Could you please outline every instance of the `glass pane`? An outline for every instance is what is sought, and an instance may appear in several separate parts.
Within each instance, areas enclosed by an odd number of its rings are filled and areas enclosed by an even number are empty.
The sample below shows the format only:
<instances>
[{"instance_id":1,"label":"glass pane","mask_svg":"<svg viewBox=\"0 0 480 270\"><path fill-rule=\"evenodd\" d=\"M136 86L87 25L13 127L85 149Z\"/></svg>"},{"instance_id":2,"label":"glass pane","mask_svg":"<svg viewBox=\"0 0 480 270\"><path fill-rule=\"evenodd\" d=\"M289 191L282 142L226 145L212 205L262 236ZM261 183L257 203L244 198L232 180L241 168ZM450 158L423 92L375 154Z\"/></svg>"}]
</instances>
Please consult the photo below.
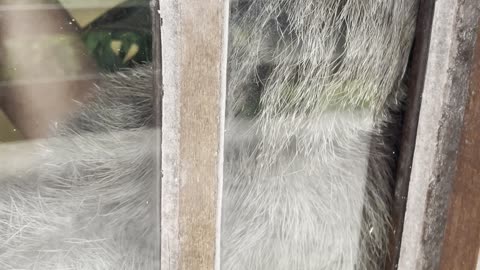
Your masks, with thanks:
<instances>
[{"instance_id":1,"label":"glass pane","mask_svg":"<svg viewBox=\"0 0 480 270\"><path fill-rule=\"evenodd\" d=\"M146 0L0 0L0 227L0 269L159 269L158 222L158 176L154 157L159 147L155 139L151 62L152 56L151 4Z\"/></svg>"},{"instance_id":2,"label":"glass pane","mask_svg":"<svg viewBox=\"0 0 480 270\"><path fill-rule=\"evenodd\" d=\"M222 269L314 270L323 269L381 269L387 254L390 216L389 203L392 196L392 169L396 156L393 132L399 129L400 120L396 116L402 108L404 97L402 82L414 33L416 0L359 1L339 0L314 1L294 0L258 1L253 0L231 0L225 145L224 184L222 222Z\"/></svg>"},{"instance_id":3,"label":"glass pane","mask_svg":"<svg viewBox=\"0 0 480 270\"><path fill-rule=\"evenodd\" d=\"M396 158L391 131L398 128L399 120L395 118L404 99L401 83L413 36L416 0L375 1L231 0L231 6L225 146L224 188L222 222L222 269L263 269L267 270L314 269L380 269L386 253L392 178L392 164ZM2 113L0 141L0 269L158 269L158 175L154 156L159 148L155 139L151 68L149 63L152 59L150 8L147 0L9 0L0 2L0 104Z\"/></svg>"}]
</instances>

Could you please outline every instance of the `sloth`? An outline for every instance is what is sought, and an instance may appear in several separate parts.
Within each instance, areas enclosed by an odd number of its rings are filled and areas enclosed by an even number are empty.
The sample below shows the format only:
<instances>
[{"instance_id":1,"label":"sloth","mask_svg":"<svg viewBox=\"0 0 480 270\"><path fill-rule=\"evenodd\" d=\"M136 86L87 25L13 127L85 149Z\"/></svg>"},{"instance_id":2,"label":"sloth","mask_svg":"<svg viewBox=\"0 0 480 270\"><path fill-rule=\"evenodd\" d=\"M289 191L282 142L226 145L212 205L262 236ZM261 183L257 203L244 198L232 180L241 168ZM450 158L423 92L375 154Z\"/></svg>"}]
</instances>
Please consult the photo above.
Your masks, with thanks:
<instances>
[{"instance_id":1,"label":"sloth","mask_svg":"<svg viewBox=\"0 0 480 270\"><path fill-rule=\"evenodd\" d=\"M221 270L314 270L383 269L387 249L392 179L393 146L385 128L398 122L394 115L400 111L404 95L402 84L414 33L417 0L329 0L319 1L297 0L232 0L230 14L226 119L221 237ZM156 151L152 68L150 64L142 65L104 75L93 91L93 97L65 121L52 126L52 136L38 144L34 151L28 152L28 168L20 171L4 172L0 175L0 269L71 269L75 270L136 269L158 269L159 263L155 208L155 155Z\"/></svg>"}]
</instances>

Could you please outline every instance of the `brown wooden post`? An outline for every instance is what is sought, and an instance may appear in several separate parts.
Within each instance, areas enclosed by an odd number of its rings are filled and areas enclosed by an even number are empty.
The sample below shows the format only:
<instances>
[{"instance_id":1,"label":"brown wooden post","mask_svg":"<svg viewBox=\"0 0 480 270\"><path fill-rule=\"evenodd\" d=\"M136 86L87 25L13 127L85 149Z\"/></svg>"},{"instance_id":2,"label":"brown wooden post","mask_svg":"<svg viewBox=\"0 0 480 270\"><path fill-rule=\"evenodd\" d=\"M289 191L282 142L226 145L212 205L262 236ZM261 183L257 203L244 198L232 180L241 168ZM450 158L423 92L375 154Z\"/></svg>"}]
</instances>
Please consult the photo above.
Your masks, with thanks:
<instances>
[{"instance_id":1,"label":"brown wooden post","mask_svg":"<svg viewBox=\"0 0 480 270\"><path fill-rule=\"evenodd\" d=\"M479 237L479 203L480 197L478 192L480 163L477 157L480 152L477 134L480 130L478 124L478 100L471 82L474 52L480 9L478 0L436 0L431 38L414 155L412 167L398 270L461 269L473 270L477 260Z\"/></svg>"},{"instance_id":2,"label":"brown wooden post","mask_svg":"<svg viewBox=\"0 0 480 270\"><path fill-rule=\"evenodd\" d=\"M461 269L476 269L477 261L480 245L480 29L477 25L477 39L474 54L474 61L470 78L469 101L466 107L456 166L456 174L454 179L450 202L447 214L447 222L440 262L440 270Z\"/></svg>"},{"instance_id":3,"label":"brown wooden post","mask_svg":"<svg viewBox=\"0 0 480 270\"><path fill-rule=\"evenodd\" d=\"M153 210L153 214L155 218L156 233L155 234L156 239L155 254L159 257L155 258L157 261L156 268L161 269L161 213L162 163L162 112L163 89L162 85L163 81L162 74L161 27L160 6L159 0L150 0L151 15L152 23L152 47L153 89L155 133L156 138L154 148L155 146L155 169L155 190L152 190L153 194L155 208Z\"/></svg>"},{"instance_id":4,"label":"brown wooden post","mask_svg":"<svg viewBox=\"0 0 480 270\"><path fill-rule=\"evenodd\" d=\"M161 270L194 270L213 269L219 265L220 198L222 186L223 156L224 105L226 81L226 61L228 0L160 0L160 6L162 21L161 31L163 87L162 118L162 170L163 174L161 192Z\"/></svg>"}]
</instances>

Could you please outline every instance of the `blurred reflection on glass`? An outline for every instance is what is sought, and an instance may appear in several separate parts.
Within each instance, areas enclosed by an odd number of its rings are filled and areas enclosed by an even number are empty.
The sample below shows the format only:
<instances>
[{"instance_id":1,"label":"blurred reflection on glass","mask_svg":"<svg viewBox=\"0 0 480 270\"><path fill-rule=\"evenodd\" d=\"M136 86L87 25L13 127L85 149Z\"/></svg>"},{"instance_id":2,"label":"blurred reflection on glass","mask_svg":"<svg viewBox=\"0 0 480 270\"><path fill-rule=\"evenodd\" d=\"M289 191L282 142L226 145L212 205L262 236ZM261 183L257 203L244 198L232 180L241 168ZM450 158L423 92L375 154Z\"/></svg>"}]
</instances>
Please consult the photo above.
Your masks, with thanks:
<instances>
[{"instance_id":1,"label":"blurred reflection on glass","mask_svg":"<svg viewBox=\"0 0 480 270\"><path fill-rule=\"evenodd\" d=\"M152 86L150 67L143 65L151 59L151 28L149 0L0 0L0 160L0 269L158 269L159 257L157 238L158 228L156 181L158 176L154 166L154 155L157 148L153 133L153 106L150 99ZM122 69L134 67L135 71Z\"/></svg>"}]
</instances>

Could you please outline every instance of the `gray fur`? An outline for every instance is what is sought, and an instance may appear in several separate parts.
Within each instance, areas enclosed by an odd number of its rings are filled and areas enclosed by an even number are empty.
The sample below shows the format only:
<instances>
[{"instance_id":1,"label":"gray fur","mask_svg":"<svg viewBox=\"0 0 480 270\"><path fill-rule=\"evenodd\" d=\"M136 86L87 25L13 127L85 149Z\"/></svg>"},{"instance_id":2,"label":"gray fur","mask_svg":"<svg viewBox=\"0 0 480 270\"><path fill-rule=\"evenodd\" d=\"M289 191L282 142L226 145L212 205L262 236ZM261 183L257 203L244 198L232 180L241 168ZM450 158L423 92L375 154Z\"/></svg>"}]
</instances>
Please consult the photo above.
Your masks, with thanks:
<instances>
[{"instance_id":1,"label":"gray fur","mask_svg":"<svg viewBox=\"0 0 480 270\"><path fill-rule=\"evenodd\" d=\"M391 121L390 111L397 110L402 98L400 86L413 36L416 0L324 0L232 0L225 148L224 191L222 230L222 270L254 270L381 269L387 238L390 192L389 149L382 134L382 127ZM83 106L83 110L55 129L55 136L42 144L42 150L32 154L35 166L14 176L0 175L0 269L155 269L158 263L153 238L154 217L151 204L154 176L152 73L148 65L106 76L96 91L94 101Z\"/></svg>"}]
</instances>

